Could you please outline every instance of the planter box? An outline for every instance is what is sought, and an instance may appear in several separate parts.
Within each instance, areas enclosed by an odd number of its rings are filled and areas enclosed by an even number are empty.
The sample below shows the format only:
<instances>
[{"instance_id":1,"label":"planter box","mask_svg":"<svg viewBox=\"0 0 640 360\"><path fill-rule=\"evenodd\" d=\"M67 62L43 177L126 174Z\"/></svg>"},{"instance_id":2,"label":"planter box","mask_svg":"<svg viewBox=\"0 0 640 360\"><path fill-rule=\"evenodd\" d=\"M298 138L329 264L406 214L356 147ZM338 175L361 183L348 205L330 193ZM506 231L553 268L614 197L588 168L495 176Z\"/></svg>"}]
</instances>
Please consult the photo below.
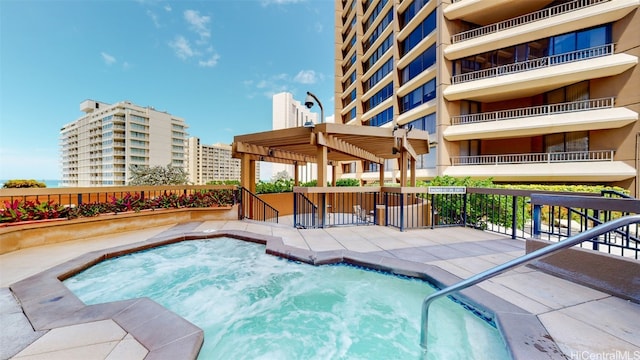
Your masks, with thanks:
<instances>
[{"instance_id":1,"label":"planter box","mask_svg":"<svg viewBox=\"0 0 640 360\"><path fill-rule=\"evenodd\" d=\"M237 205L232 206L211 208L193 208L173 209L107 214L95 217L56 221L39 221L24 223L14 223L10 226L0 227L0 254L6 253L25 248L112 234L193 221L234 220L238 220L238 212Z\"/></svg>"}]
</instances>

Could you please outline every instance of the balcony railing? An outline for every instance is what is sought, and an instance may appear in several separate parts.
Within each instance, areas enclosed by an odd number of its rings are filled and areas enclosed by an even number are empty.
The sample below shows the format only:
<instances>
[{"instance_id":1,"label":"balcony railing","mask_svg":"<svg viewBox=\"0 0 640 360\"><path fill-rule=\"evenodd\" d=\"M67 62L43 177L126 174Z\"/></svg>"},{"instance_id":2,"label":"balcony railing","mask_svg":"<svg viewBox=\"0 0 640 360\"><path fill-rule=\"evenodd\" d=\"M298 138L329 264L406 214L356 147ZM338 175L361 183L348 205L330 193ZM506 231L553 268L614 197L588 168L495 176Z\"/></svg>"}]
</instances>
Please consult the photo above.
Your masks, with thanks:
<instances>
[{"instance_id":1,"label":"balcony railing","mask_svg":"<svg viewBox=\"0 0 640 360\"><path fill-rule=\"evenodd\" d=\"M593 99L563 103L545 105L532 107L504 110L482 113L453 116L451 119L451 125L459 125L475 123L497 121L547 115L559 114L602 109L613 108L615 97L606 98Z\"/></svg>"},{"instance_id":2,"label":"balcony railing","mask_svg":"<svg viewBox=\"0 0 640 360\"><path fill-rule=\"evenodd\" d=\"M566 152L544 153L512 154L488 155L463 156L451 157L451 162L453 166L479 165L521 164L546 163L579 162L613 161L614 155L614 150L601 150L599 151L584 151Z\"/></svg>"},{"instance_id":3,"label":"balcony railing","mask_svg":"<svg viewBox=\"0 0 640 360\"><path fill-rule=\"evenodd\" d=\"M552 17L586 8L592 6L611 1L612 0L575 0L565 3L544 9L517 17L500 22L470 30L453 35L451 39L452 44L464 41L509 29L534 22L548 19Z\"/></svg>"},{"instance_id":4,"label":"balcony railing","mask_svg":"<svg viewBox=\"0 0 640 360\"><path fill-rule=\"evenodd\" d=\"M452 84L456 84L483 79L533 70L558 65L610 55L614 53L614 44L607 44L587 49L584 49L566 53L504 65L463 74L455 75L452 78Z\"/></svg>"}]
</instances>

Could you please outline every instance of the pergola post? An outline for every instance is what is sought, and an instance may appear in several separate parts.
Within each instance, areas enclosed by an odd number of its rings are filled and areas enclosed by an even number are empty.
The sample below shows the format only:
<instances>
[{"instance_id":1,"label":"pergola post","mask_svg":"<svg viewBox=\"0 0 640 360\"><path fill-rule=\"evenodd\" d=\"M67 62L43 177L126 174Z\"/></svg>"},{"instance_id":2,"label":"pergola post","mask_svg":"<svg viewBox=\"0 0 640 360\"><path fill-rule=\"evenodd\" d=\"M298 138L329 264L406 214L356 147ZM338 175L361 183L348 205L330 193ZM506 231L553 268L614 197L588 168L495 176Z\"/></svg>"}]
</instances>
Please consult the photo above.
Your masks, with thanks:
<instances>
[{"instance_id":1,"label":"pergola post","mask_svg":"<svg viewBox=\"0 0 640 360\"><path fill-rule=\"evenodd\" d=\"M241 185L253 193L255 193L256 189L256 184L255 180L256 176L256 171L255 160L252 160L251 155L247 153L243 153L241 156Z\"/></svg>"},{"instance_id":2,"label":"pergola post","mask_svg":"<svg viewBox=\"0 0 640 360\"><path fill-rule=\"evenodd\" d=\"M400 177L400 186L402 187L406 186L407 182L407 173L408 169L407 162L407 152L403 150L400 153L399 163Z\"/></svg>"},{"instance_id":3,"label":"pergola post","mask_svg":"<svg viewBox=\"0 0 640 360\"><path fill-rule=\"evenodd\" d=\"M326 146L321 145L317 145L317 187L325 187L327 183L327 172L328 158L328 154Z\"/></svg>"},{"instance_id":4,"label":"pergola post","mask_svg":"<svg viewBox=\"0 0 640 360\"><path fill-rule=\"evenodd\" d=\"M299 167L297 162L295 162L294 165L294 186L299 186L299 177L300 167Z\"/></svg>"},{"instance_id":5,"label":"pergola post","mask_svg":"<svg viewBox=\"0 0 640 360\"><path fill-rule=\"evenodd\" d=\"M412 157L411 156L410 163L410 169L411 173L410 178L410 183L412 187L416 187L416 182L417 184L416 177L416 159Z\"/></svg>"},{"instance_id":6,"label":"pergola post","mask_svg":"<svg viewBox=\"0 0 640 360\"><path fill-rule=\"evenodd\" d=\"M332 165L332 178L331 185L335 187L337 183L337 165Z\"/></svg>"}]
</instances>

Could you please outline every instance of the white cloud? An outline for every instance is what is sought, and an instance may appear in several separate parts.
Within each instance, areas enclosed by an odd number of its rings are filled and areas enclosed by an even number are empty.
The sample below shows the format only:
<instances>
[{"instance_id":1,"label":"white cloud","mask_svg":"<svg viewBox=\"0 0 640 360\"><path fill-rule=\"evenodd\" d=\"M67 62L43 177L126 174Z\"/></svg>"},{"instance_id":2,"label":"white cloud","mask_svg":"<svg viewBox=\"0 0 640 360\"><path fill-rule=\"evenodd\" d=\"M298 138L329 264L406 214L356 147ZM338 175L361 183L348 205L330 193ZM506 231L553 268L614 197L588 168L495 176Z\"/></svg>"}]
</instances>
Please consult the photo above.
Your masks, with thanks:
<instances>
[{"instance_id":1,"label":"white cloud","mask_svg":"<svg viewBox=\"0 0 640 360\"><path fill-rule=\"evenodd\" d=\"M101 52L101 55L105 64L110 65L114 64L116 62L116 58L113 56L107 53L103 52Z\"/></svg>"},{"instance_id":2,"label":"white cloud","mask_svg":"<svg viewBox=\"0 0 640 360\"><path fill-rule=\"evenodd\" d=\"M204 67L213 67L217 64L220 57L218 54L214 54L207 60L200 60L199 62L199 66Z\"/></svg>"},{"instance_id":3,"label":"white cloud","mask_svg":"<svg viewBox=\"0 0 640 360\"><path fill-rule=\"evenodd\" d=\"M313 84L317 82L318 80L318 76L315 71L311 70L302 70L294 77L293 81L298 83L305 84Z\"/></svg>"},{"instance_id":4,"label":"white cloud","mask_svg":"<svg viewBox=\"0 0 640 360\"><path fill-rule=\"evenodd\" d=\"M164 10L167 12L171 12L172 10L171 6L167 4L167 5L164 6Z\"/></svg>"},{"instance_id":5,"label":"white cloud","mask_svg":"<svg viewBox=\"0 0 640 360\"><path fill-rule=\"evenodd\" d=\"M200 16L199 12L194 10L186 10L184 13L184 18L190 24L190 29L198 34L202 40L208 39L210 36L210 31L208 27L210 20L210 16Z\"/></svg>"},{"instance_id":6,"label":"white cloud","mask_svg":"<svg viewBox=\"0 0 640 360\"><path fill-rule=\"evenodd\" d=\"M185 60L188 58L193 57L196 53L192 48L188 41L185 37L181 36L176 36L173 41L169 42L169 46L173 49L178 57Z\"/></svg>"},{"instance_id":7,"label":"white cloud","mask_svg":"<svg viewBox=\"0 0 640 360\"><path fill-rule=\"evenodd\" d=\"M160 28L161 27L160 24L158 17L153 11L149 10L147 10L146 14L150 17L156 28Z\"/></svg>"}]
</instances>

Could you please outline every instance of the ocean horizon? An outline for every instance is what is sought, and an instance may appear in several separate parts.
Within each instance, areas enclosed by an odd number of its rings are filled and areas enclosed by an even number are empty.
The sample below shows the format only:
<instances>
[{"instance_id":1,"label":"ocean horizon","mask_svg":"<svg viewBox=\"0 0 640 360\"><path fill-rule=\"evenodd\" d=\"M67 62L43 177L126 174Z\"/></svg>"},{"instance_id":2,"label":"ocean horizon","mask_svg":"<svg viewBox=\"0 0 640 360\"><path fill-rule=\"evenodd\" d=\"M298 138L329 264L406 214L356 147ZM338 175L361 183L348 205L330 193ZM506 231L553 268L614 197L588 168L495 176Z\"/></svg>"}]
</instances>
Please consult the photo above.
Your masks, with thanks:
<instances>
[{"instance_id":1,"label":"ocean horizon","mask_svg":"<svg viewBox=\"0 0 640 360\"><path fill-rule=\"evenodd\" d=\"M59 183L60 185L61 180L57 179L25 179L28 180L35 180L40 182L44 182L47 188L56 188L60 187ZM2 188L5 182L9 180L10 179L0 179L0 188Z\"/></svg>"}]
</instances>

